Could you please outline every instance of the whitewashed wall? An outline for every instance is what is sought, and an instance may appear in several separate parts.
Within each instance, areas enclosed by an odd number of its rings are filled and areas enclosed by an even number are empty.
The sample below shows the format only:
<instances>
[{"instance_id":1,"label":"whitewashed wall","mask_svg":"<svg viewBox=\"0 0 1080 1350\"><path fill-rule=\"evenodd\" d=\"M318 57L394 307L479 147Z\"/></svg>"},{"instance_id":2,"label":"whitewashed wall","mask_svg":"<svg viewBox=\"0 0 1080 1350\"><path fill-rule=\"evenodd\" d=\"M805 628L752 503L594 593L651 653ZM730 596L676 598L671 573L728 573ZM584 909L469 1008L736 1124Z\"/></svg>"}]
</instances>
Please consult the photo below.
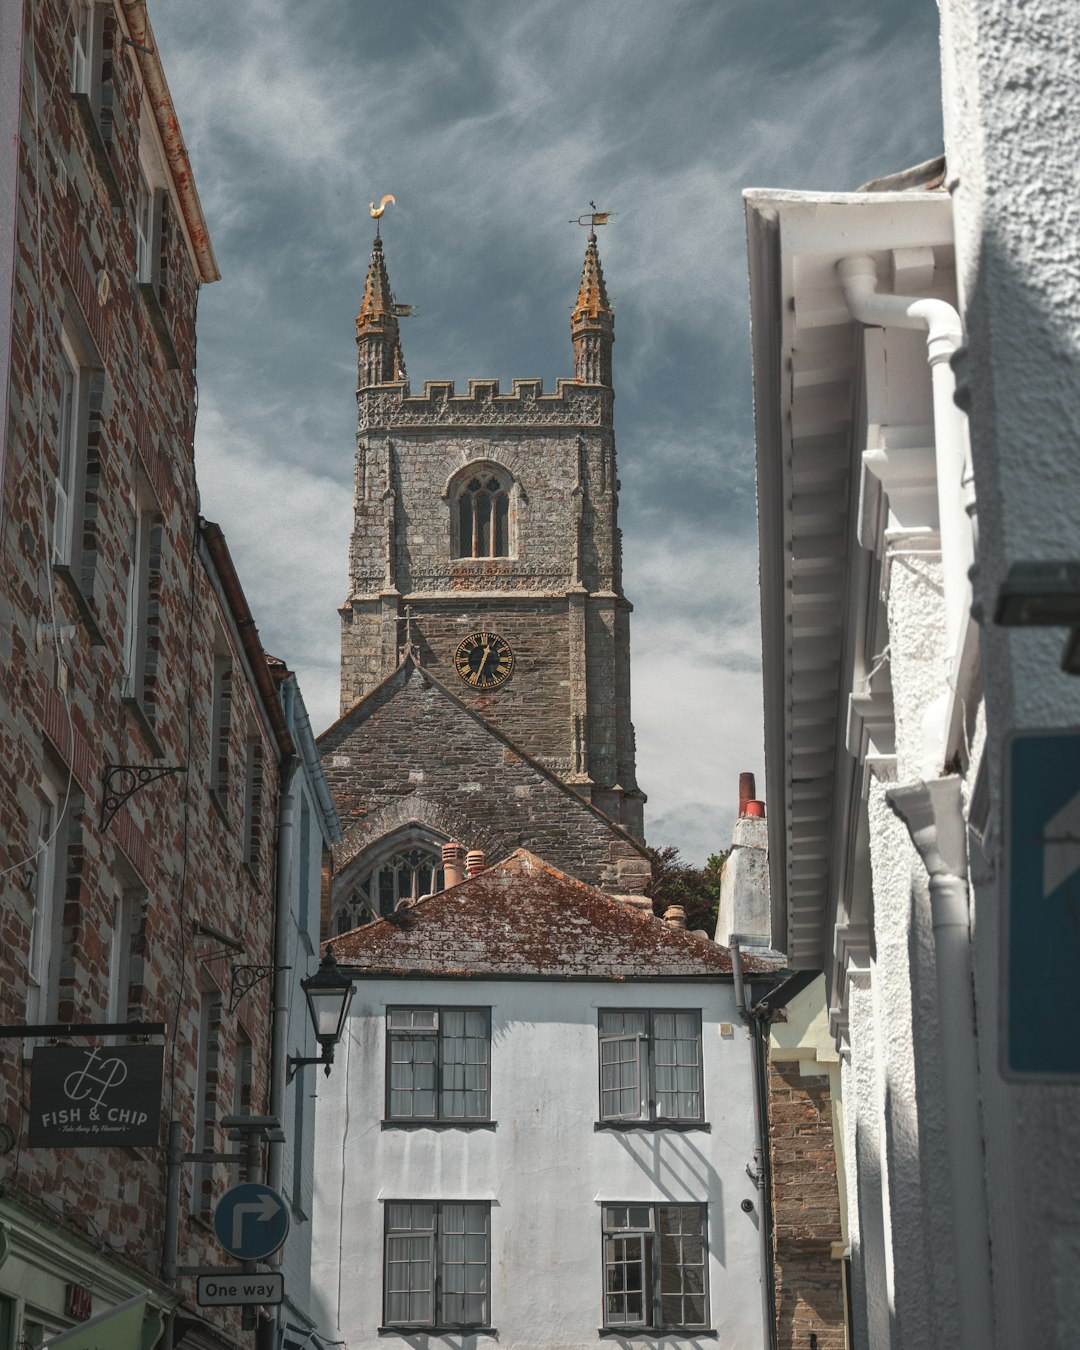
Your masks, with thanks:
<instances>
[{"instance_id":1,"label":"whitewashed wall","mask_svg":"<svg viewBox=\"0 0 1080 1350\"><path fill-rule=\"evenodd\" d=\"M1080 560L1080 398L1080 183L1076 168L1080 139L1080 7L1072 0L941 0L946 148L955 216L958 280L967 346L959 372L968 405L980 527L976 599L990 616L1000 583L1014 561ZM974 940L998 1345L1075 1346L1080 1332L1080 1088L1003 1083L1000 1074L1001 755L1003 738L1013 728L1080 726L1080 680L1059 670L1065 630L1003 629L984 623L982 646L986 693L986 753L991 769L991 830L985 853L972 858L975 898Z\"/></svg>"},{"instance_id":2,"label":"whitewashed wall","mask_svg":"<svg viewBox=\"0 0 1080 1350\"><path fill-rule=\"evenodd\" d=\"M511 1350L595 1347L602 1322L601 1202L707 1202L711 1321L719 1339L664 1337L665 1346L758 1347L763 1343L758 1194L746 1171L753 1147L750 1042L737 1017L730 983L643 983L639 986L512 980L426 981L362 979L332 1075L318 1084L313 1314L354 1350L423 1341L423 1335L382 1336L383 1201L396 1198L491 1200L491 1314L499 1345ZM383 1129L386 1005L490 1006L492 1034L492 1117L496 1130ZM598 1113L598 1011L600 1007L701 1008L706 1117L710 1132L596 1132ZM739 1207L744 1197L755 1202L751 1216ZM731 1035L721 1035L720 1022L731 1024ZM468 1343L494 1343L480 1335Z\"/></svg>"}]
</instances>

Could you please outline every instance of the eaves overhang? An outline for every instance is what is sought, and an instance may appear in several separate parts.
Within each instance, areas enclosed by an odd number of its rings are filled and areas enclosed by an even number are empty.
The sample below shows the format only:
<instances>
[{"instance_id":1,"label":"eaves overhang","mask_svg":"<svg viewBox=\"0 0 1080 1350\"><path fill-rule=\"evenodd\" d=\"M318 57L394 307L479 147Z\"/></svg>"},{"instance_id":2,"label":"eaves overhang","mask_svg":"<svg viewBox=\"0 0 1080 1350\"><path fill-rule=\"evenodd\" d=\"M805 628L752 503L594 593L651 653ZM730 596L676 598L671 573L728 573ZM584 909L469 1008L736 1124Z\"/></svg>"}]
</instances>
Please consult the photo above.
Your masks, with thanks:
<instances>
[{"instance_id":1,"label":"eaves overhang","mask_svg":"<svg viewBox=\"0 0 1080 1350\"><path fill-rule=\"evenodd\" d=\"M749 188L744 194L747 227L755 417L766 768L770 799L769 857L774 947L786 951L794 969L825 969L832 953L838 871L844 849L845 811L852 778L845 734L856 597L853 570L859 562L855 523L861 448L854 439L860 421L862 330L849 316L835 267L843 256L867 253L879 260L881 275L889 275L893 250L952 245L951 202L939 192L815 193Z\"/></svg>"}]
</instances>

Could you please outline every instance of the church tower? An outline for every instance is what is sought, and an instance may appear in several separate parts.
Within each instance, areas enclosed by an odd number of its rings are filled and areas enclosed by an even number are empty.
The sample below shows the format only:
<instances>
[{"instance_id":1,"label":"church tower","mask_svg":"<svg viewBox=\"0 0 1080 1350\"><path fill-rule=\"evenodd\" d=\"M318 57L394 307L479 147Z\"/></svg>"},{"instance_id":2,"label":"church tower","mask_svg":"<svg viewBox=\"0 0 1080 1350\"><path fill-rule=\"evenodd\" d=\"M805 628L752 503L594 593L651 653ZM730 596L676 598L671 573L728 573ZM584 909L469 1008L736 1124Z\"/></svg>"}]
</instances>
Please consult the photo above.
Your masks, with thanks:
<instances>
[{"instance_id":1,"label":"church tower","mask_svg":"<svg viewBox=\"0 0 1080 1350\"><path fill-rule=\"evenodd\" d=\"M571 325L575 375L545 393L539 380L515 379L507 392L494 381L475 379L459 394L451 382L429 381L414 395L406 381L396 312L380 239L375 239L357 326L358 371L354 525L349 556L349 594L342 608L341 710L343 714L411 658L520 751L641 841L644 796L637 786L630 695L629 603L623 594L611 366L614 326L594 230L590 234Z\"/></svg>"}]
</instances>

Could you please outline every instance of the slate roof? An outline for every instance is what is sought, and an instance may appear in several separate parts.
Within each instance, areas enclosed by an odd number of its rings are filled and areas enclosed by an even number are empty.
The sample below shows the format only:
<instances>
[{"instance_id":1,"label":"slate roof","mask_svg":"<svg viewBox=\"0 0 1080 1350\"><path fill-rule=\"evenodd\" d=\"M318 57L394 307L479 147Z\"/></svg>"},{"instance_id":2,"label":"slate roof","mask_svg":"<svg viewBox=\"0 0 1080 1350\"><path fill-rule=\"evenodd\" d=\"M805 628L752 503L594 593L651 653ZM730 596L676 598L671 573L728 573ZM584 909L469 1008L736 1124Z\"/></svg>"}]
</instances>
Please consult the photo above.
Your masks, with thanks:
<instances>
[{"instance_id":1,"label":"slate roof","mask_svg":"<svg viewBox=\"0 0 1080 1350\"><path fill-rule=\"evenodd\" d=\"M331 939L338 964L370 974L419 974L455 978L504 975L623 980L730 976L732 970L730 950L670 926L558 871L522 848L503 862L462 883L396 912L400 922L381 919ZM748 975L778 971L778 964L743 954L743 969Z\"/></svg>"}]
</instances>

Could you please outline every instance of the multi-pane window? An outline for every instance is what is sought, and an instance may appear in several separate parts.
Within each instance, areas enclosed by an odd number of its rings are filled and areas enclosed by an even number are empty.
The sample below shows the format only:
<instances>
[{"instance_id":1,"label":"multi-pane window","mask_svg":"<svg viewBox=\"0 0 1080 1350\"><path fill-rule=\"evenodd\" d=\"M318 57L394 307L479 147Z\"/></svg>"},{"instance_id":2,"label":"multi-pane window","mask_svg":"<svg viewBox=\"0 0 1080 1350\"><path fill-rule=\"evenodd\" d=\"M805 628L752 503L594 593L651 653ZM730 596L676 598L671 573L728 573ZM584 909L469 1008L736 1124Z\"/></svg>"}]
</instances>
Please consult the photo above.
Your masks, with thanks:
<instances>
[{"instance_id":1,"label":"multi-pane window","mask_svg":"<svg viewBox=\"0 0 1080 1350\"><path fill-rule=\"evenodd\" d=\"M229 748L231 725L232 683L232 666L223 638L219 635L216 641L212 674L210 767L209 780L211 790L220 805L224 807L227 799L230 763Z\"/></svg>"},{"instance_id":2,"label":"multi-pane window","mask_svg":"<svg viewBox=\"0 0 1080 1350\"><path fill-rule=\"evenodd\" d=\"M137 187L135 218L136 257L136 280L144 284L153 280L155 205L154 192L148 185L144 176L140 170Z\"/></svg>"},{"instance_id":3,"label":"multi-pane window","mask_svg":"<svg viewBox=\"0 0 1080 1350\"><path fill-rule=\"evenodd\" d=\"M386 1205L384 1322L389 1326L408 1326L447 1330L489 1327L490 1207L488 1203L465 1202L391 1202Z\"/></svg>"},{"instance_id":4,"label":"multi-pane window","mask_svg":"<svg viewBox=\"0 0 1080 1350\"><path fill-rule=\"evenodd\" d=\"M603 1207L604 1325L610 1328L698 1328L708 1325L706 1215L704 1205L644 1205L622 1204Z\"/></svg>"},{"instance_id":5,"label":"multi-pane window","mask_svg":"<svg viewBox=\"0 0 1080 1350\"><path fill-rule=\"evenodd\" d=\"M73 0L71 8L71 20L73 27L71 55L71 88L75 93L88 93L90 86L92 23L90 0Z\"/></svg>"},{"instance_id":6,"label":"multi-pane window","mask_svg":"<svg viewBox=\"0 0 1080 1350\"><path fill-rule=\"evenodd\" d=\"M57 1015L60 923L61 910L57 897L58 887L64 882L61 873L65 857L61 838L62 832L58 795L50 784L43 784L38 801L34 909L29 947L27 1004L29 1021L49 1021Z\"/></svg>"},{"instance_id":7,"label":"multi-pane window","mask_svg":"<svg viewBox=\"0 0 1080 1350\"><path fill-rule=\"evenodd\" d=\"M703 1119L700 1013L696 1010L601 1010L599 1017L600 1059L600 1118L605 1121L699 1121Z\"/></svg>"},{"instance_id":8,"label":"multi-pane window","mask_svg":"<svg viewBox=\"0 0 1080 1350\"><path fill-rule=\"evenodd\" d=\"M459 493L457 504L458 520L457 556L467 558L481 558L504 557L509 555L509 493L505 484L497 476L485 475L469 479Z\"/></svg>"},{"instance_id":9,"label":"multi-pane window","mask_svg":"<svg viewBox=\"0 0 1080 1350\"><path fill-rule=\"evenodd\" d=\"M71 566L74 549L75 520L80 461L82 448L80 431L83 388L82 372L78 359L66 340L62 342L59 366L60 392L57 447L57 471L54 483L53 561L64 566Z\"/></svg>"},{"instance_id":10,"label":"multi-pane window","mask_svg":"<svg viewBox=\"0 0 1080 1350\"><path fill-rule=\"evenodd\" d=\"M450 1008L415 1007L387 1009L387 1119L401 1121L487 1121L490 1110L490 1010L485 1008Z\"/></svg>"},{"instance_id":11,"label":"multi-pane window","mask_svg":"<svg viewBox=\"0 0 1080 1350\"><path fill-rule=\"evenodd\" d=\"M124 697L136 700L141 706L145 703L150 617L152 559L151 555L154 530L154 514L152 504L147 495L137 491L131 499L132 520L129 541L129 567L126 591L126 611L124 641Z\"/></svg>"},{"instance_id":12,"label":"multi-pane window","mask_svg":"<svg viewBox=\"0 0 1080 1350\"><path fill-rule=\"evenodd\" d=\"M402 899L413 900L444 889L444 877L440 851L436 846L422 844L409 847L379 861L363 880L359 882L334 915L332 929L335 934L341 934L377 916L391 913Z\"/></svg>"}]
</instances>

